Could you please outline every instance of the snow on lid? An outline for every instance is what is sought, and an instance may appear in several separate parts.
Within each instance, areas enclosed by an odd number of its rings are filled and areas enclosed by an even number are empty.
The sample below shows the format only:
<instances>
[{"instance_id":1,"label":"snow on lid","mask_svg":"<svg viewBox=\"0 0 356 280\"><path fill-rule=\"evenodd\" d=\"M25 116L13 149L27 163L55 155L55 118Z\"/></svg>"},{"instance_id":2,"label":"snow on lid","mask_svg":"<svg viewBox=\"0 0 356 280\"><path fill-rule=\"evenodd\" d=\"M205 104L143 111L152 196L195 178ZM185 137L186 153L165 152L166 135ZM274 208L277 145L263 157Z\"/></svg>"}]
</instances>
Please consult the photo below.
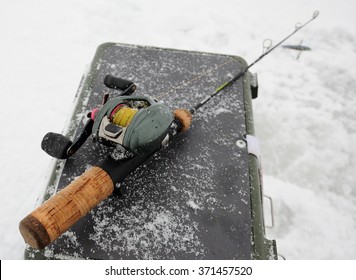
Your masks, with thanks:
<instances>
[{"instance_id":1,"label":"snow on lid","mask_svg":"<svg viewBox=\"0 0 356 280\"><path fill-rule=\"evenodd\" d=\"M155 259L172 255L177 252L184 252L184 254L191 254L197 257L204 254L204 248L200 242L196 233L197 223L189 221L189 215L182 212L180 216L170 210L162 208L154 209L153 203L148 203L144 208L139 205L133 206L122 213L114 212L109 215L106 214L107 209L104 207L99 210L94 217L94 233L88 237L96 243L99 250L106 252L110 255L110 252L121 252L122 257L128 256L133 258L144 259ZM115 220L123 221L123 224L116 224Z\"/></svg>"}]
</instances>

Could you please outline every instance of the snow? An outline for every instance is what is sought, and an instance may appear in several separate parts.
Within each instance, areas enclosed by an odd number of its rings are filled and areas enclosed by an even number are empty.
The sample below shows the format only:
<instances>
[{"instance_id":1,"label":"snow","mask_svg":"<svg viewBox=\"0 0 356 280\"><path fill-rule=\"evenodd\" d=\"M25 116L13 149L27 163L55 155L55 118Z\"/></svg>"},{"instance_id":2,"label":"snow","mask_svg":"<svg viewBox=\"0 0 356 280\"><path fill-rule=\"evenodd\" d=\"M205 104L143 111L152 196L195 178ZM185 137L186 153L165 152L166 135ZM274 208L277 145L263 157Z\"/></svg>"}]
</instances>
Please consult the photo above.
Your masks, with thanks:
<instances>
[{"instance_id":1,"label":"snow","mask_svg":"<svg viewBox=\"0 0 356 280\"><path fill-rule=\"evenodd\" d=\"M177 215L168 209L159 209L159 211L152 211L153 207L147 203L148 205L133 207L124 210L123 213L111 212L109 217L108 217L106 208L99 208L94 219L94 233L89 235L89 239L93 240L103 252L109 253L122 250L125 257L125 253L130 257L141 259L158 259L162 254L169 256L171 252L183 251L194 256L204 255L204 248L195 232L196 222L189 222L189 215L183 213ZM111 222L117 219L123 215L124 225ZM112 236L115 236L115 240L112 240ZM108 243L107 240L113 241ZM150 242L154 240L157 242Z\"/></svg>"},{"instance_id":2,"label":"snow","mask_svg":"<svg viewBox=\"0 0 356 280\"><path fill-rule=\"evenodd\" d=\"M132 0L44 1L5 0L0 3L1 64L0 72L2 136L0 150L0 200L0 259L19 259L23 257L24 244L18 230L18 222L33 209L45 183L51 160L40 148L41 139L48 131L61 132L66 123L81 76L86 70L98 45L105 42L116 42L239 55L251 62L261 54L263 40L268 37L276 43L292 31L296 23L307 21L316 9L320 11L320 17L285 43L311 46L311 51L303 52L297 61L297 52L282 48L276 50L252 68L259 78L259 97L253 102L255 129L261 147L264 176L264 192L273 198L275 228L267 230L267 238L276 238L279 253L288 259L356 259L356 181L355 177L356 151L353 146L356 141L356 110L355 83L356 40L354 12L356 8L356 1L289 0L287 5L281 0L221 1L156 0L146 1ZM163 210L150 227L160 227L170 231L166 224L173 219L169 212ZM197 201L191 200L191 207L198 207Z\"/></svg>"}]
</instances>

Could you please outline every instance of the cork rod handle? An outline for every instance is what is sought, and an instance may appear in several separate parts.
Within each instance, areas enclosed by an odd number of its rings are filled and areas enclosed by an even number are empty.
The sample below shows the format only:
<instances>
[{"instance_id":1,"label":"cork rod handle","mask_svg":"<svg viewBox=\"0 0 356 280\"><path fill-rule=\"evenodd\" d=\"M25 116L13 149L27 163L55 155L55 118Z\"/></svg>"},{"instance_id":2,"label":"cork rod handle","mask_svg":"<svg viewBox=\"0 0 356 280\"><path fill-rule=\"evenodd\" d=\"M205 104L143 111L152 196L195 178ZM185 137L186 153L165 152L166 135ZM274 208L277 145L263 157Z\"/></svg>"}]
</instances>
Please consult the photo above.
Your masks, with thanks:
<instances>
[{"instance_id":1,"label":"cork rod handle","mask_svg":"<svg viewBox=\"0 0 356 280\"><path fill-rule=\"evenodd\" d=\"M114 184L111 178L106 171L99 167L92 167L87 171L36 209L22 220L19 225L20 231L26 243L35 249L42 249L57 239L63 233L67 230L99 203L110 195L114 189Z\"/></svg>"}]
</instances>

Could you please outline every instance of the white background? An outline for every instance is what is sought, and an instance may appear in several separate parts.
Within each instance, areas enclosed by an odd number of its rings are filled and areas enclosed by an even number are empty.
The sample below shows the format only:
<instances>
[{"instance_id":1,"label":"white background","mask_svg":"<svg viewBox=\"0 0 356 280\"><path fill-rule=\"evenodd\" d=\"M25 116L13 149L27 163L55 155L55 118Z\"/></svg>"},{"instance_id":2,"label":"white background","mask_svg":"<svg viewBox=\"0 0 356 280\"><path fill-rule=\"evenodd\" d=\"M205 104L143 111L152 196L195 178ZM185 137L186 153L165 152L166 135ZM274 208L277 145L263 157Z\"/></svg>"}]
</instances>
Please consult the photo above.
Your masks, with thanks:
<instances>
[{"instance_id":1,"label":"white background","mask_svg":"<svg viewBox=\"0 0 356 280\"><path fill-rule=\"evenodd\" d=\"M244 279L253 280L274 279L279 280L288 279L292 280L307 279L335 279L352 280L355 278L353 269L355 261L340 261L336 260L330 261L282 261L278 262L262 261L238 261L224 260L202 261L193 261L188 260L178 261L169 260L165 261L160 260L152 261L83 261L59 261L55 262L51 261L8 261L7 259L2 267L1 275L3 280L14 279L30 279L47 280L49 277L54 280L69 279L106 280L117 279L167 279L171 280L184 279L202 279L206 280L215 279ZM252 274L248 275L234 275L236 270L229 267L239 267L236 271L246 271L240 267L252 267ZM148 276L142 276L142 268L145 272L148 267ZM118 274L106 275L111 271ZM221 266L221 274L216 273ZM225 266L225 272L229 275L223 275ZM216 268L213 273L212 267ZM158 275L151 275L156 272ZM165 275L160 275L164 271ZM188 268L189 274L186 273Z\"/></svg>"},{"instance_id":2,"label":"white background","mask_svg":"<svg viewBox=\"0 0 356 280\"><path fill-rule=\"evenodd\" d=\"M72 107L72 102L82 75L93 56L98 45L105 42L116 42L239 55L251 63L262 53L262 40L269 37L275 43L294 30L296 23L308 21L315 10L320 10L320 17L285 43L307 45L313 50L301 54L300 59L296 60L298 53L284 48L279 48L251 69L259 75L259 98L253 102L256 134L260 140L264 173L264 192L273 198L275 226L267 231L267 237L277 240L279 253L288 259L356 259L356 183L355 174L356 114L355 79L356 43L355 18L356 4L355 0L288 0L252 0L248 1L228 0L208 0L204 1L182 0L129 0L63 0L59 1L43 0L0 0L0 108L1 131L0 160L0 259L19 259L23 257L24 243L18 231L18 222L32 210L44 186L51 159L40 148L41 139L47 131L61 132ZM265 222L271 222L268 214Z\"/></svg>"}]
</instances>

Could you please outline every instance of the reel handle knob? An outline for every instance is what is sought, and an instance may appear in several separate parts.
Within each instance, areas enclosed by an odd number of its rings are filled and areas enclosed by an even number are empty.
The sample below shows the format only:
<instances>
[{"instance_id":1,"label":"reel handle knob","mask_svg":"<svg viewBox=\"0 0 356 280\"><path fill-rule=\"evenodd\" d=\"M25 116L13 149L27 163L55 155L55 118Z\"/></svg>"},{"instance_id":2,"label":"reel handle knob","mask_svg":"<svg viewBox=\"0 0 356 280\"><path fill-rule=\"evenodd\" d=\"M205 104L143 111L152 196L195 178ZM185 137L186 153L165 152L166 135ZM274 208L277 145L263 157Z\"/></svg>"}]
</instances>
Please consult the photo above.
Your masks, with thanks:
<instances>
[{"instance_id":1,"label":"reel handle knob","mask_svg":"<svg viewBox=\"0 0 356 280\"><path fill-rule=\"evenodd\" d=\"M121 78L115 77L112 75L109 74L105 76L104 81L105 86L106 86L113 89L126 90L129 86L133 84L133 82L126 80Z\"/></svg>"}]
</instances>

